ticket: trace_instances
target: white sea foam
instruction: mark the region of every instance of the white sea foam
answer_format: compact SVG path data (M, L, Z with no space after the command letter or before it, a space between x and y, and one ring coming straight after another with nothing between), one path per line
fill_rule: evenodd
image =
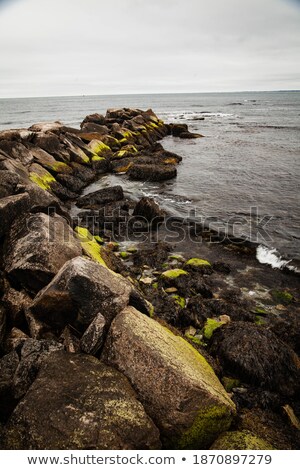
M277 249L270 249L263 245L259 245L256 251L256 257L259 262L263 264L267 264L272 266L273 268L277 268L281 269L285 267L292 271L296 272L300 271L296 268L290 265L291 261L292 260L285 260L280 256L276 250Z

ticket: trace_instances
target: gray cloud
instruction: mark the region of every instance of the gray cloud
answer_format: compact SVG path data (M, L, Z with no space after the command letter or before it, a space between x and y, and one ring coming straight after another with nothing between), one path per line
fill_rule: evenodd
M111 2L104 0L0 0L0 96L34 96L155 92L177 92L291 89L300 88L299 60L300 56L300 35L299 30L300 2L295 0L185 0L115 0Z

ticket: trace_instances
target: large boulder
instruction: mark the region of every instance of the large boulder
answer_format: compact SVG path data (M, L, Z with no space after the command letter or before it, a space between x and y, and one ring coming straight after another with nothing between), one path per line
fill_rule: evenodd
M117 371L105 365L94 357L62 352L57 352L50 355L43 365L37 378L27 394L14 411L8 423L4 439L4 449L79 449L121 450L126 449L160 449L159 432L138 401L127 379Z
M82 208L90 208L95 206L104 205L113 202L121 200L125 197L121 186L112 186L114 187L104 188L94 192L83 196L77 200L76 205Z
M235 407L210 366L203 357L190 344L155 321L142 314L132 307L128 307L116 317L111 326L102 355L103 360L113 366L126 375L137 392L139 400L143 403L146 411L160 429L164 445L169 448L179 448L200 449L207 448L222 431L226 431L230 425L235 411Z
M175 165L156 165L148 164L150 165L144 164L133 164L128 171L129 178L134 180L151 181L162 181L174 178L177 176L177 171Z
M32 163L33 163L33 156L29 149L23 144L21 142L5 140L0 141L0 149L4 151L7 154L13 159L19 161L26 166Z
M214 332L211 353L217 357L225 372L236 376L253 385L257 385L266 389L273 390L288 396L294 395L299 390L300 378L300 360L289 346L284 343L279 339L270 331L264 328L248 322L232 322L218 329Z
M1 222L0 227L0 237L8 233L14 221L24 214L29 211L30 201L29 195L26 193L21 193L23 194L8 196L4 198L0 199L0 218Z
M68 323L76 324L87 327L101 311L107 324L124 308L128 305L132 287L129 281L98 263L83 257L77 257L65 264L49 285L36 296L31 306L31 311L35 317L54 327L65 327Z
M57 215L50 217L42 212L31 216L21 222L17 221L13 224L6 241L5 258L5 268L9 276L15 283L20 284L30 291L36 292L49 283L65 262L81 254L82 250L79 241L75 238L74 233L64 218Z
M149 224L155 228L159 222L163 221L164 212L160 208L158 204L152 198L144 197L138 201L135 207L133 212L133 216L137 216L146 219Z

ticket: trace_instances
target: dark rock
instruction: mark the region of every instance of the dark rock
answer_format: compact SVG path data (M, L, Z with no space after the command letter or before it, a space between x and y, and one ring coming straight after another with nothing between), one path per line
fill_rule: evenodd
M31 302L31 298L23 291L18 291L10 287L7 287L2 300L7 310L8 322L9 326L13 327L14 326L22 329L25 325L25 311L28 306Z
M86 185L94 181L95 177L94 171L92 169L80 164L81 163L71 162L70 165L72 169L72 175L77 178L78 178L83 181Z
M10 196L0 199L0 218L1 222L0 227L0 237L8 233L14 221L22 215L26 214L29 210L29 205L30 199L28 193L24 193L22 194Z
M104 316L100 313L99 313L90 324L84 333L82 337L80 342L81 350L85 353L94 355L98 352L102 345L104 341L105 333L105 326L106 324Z
M51 352L62 350L64 346L57 342L44 340L39 341L34 339L29 339L22 345L20 361L14 375L13 381L14 397L19 400L27 391L35 379L42 363Z
M280 316L272 316L270 325L270 329L281 339L285 342L300 356L300 320L299 311L295 310L288 311L282 311Z
M203 137L203 135L195 133L187 132L182 132L179 137L182 139L192 139L199 138Z
M9 353L10 352L14 350L19 351L22 347L25 342L29 339L28 335L19 329L14 327L7 336L5 340L5 352Z
M6 310L4 306L0 302L0 351L4 349L3 347L4 343L4 339L6 331Z
M146 414L142 406L137 400L128 380L121 374L115 370L105 365L93 357L62 352L57 352L51 354L42 366L38 377L23 400L19 403L7 425L4 441L4 448L9 449L99 449L103 450L142 449L160 449L159 433L151 420Z
M84 188L87 184L77 177L67 174L60 174L56 176L57 181L74 193L80 193Z
M68 260L80 255L82 251L79 241L75 237L73 232L66 221L61 217L57 215L50 217L42 213L38 213L29 217L21 223L19 222L14 223L6 241L5 257L5 268L10 278L16 283L33 292L37 292L49 282L64 264Z
M213 270L224 274L229 274L231 270L229 264L219 261L221 262L215 262L212 264Z
M270 331L264 328L251 323L239 322L234 322L217 329L214 333L212 340L211 353L217 357L225 371L244 380L250 384L259 385L264 388L277 391L284 395L291 396L299 391L300 363L299 359L293 351Z
M169 124L169 126L171 130L171 134L176 137L181 135L183 132L187 132L188 130L188 125L186 124Z
M37 146L49 153L53 155L56 155L62 150L60 141L57 135L49 133L47 134L40 133L36 133L33 140L33 143Z
M93 123L101 125L104 125L106 121L105 117L103 115L96 113L95 113L85 117L80 126L82 129L83 124L88 123Z
M81 351L80 344L80 340L78 337L78 332L73 328L69 325L64 328L64 329L60 337L60 340L63 344L66 351L70 353L80 353Z
M2 198L13 195L17 192L17 187L20 181L20 179L18 175L12 172L8 171L0 171L0 198Z
M123 200L124 196L123 190L121 186L113 186L115 187L105 188L97 191L83 196L77 200L76 204L78 207L91 208L94 206L103 205L116 201Z
M133 212L133 216L143 217L150 224L152 228L157 228L158 223L162 221L164 216L164 212L160 208L158 204L151 198L143 197L136 205Z
M137 164L133 164L128 171L129 178L134 180L151 181L162 181L174 178L177 176L177 171L175 166L171 165L153 165Z
M62 328L68 324L78 324L87 327L101 310L108 324L109 324L116 314L128 304L130 295L132 288L130 282L101 265L86 258L78 257L66 263L49 285L36 296L32 304L31 309L32 314L37 318L54 327Z
M7 420L17 403L13 395L13 379L14 375L19 363L19 359L18 355L14 350L0 359L0 421L2 422Z

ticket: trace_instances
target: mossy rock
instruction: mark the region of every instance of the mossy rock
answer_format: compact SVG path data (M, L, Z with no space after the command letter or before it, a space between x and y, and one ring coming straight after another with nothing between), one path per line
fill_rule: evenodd
M193 343L198 346L206 346L206 344L202 339L197 336L194 336L190 334L185 334L185 337L191 341Z
M211 263L208 261L203 259L197 258L191 258L186 262L186 266L197 269L209 268L211 267Z
M271 444L257 436L248 431L234 431L230 432L226 432L220 435L210 448L210 450L274 450L274 448Z
M185 308L186 302L185 298L180 296L176 294L174 294L171 296L174 300L182 309Z
M94 139L88 145L88 146L90 150L95 156L102 157L108 157L112 156L112 152L110 147L102 142L102 141Z
M130 256L130 252L129 254L127 251L123 251L119 253L119 255L123 260L127 260Z
M221 381L222 381L223 384L225 389L227 392L231 392L233 389L234 388L239 387L241 382L239 381L241 380L230 377L223 377Z
M293 295L287 291L274 290L270 292L272 296L275 301L284 305L286 305L290 304L293 300Z
M171 260L175 260L179 262L184 262L185 260L183 256L178 254L179 255L175 254L170 254L168 258Z
M168 270L162 273L161 276L162 278L171 279L176 279L181 276L185 276L189 274L187 271L180 269L170 269L172 270Z
M211 339L212 336L215 330L225 324L225 322L219 321L214 319L208 318L204 325L203 332L204 337L208 340Z
M77 226L75 229L76 235L79 240L84 253L95 261L103 266L108 267L104 260L101 253L101 247L98 241L87 229L83 227ZM98 239L102 240L99 236Z

